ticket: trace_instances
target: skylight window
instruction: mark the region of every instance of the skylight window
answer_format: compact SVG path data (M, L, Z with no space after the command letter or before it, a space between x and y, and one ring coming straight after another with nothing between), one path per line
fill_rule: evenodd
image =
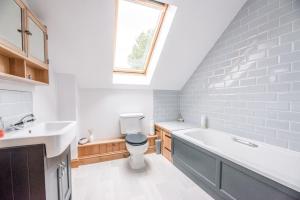
M167 8L167 4L160 3L152 0L118 0L117 19L117 29L113 71L117 72L136 73L145 74L151 58L152 53L155 47L155 45Z

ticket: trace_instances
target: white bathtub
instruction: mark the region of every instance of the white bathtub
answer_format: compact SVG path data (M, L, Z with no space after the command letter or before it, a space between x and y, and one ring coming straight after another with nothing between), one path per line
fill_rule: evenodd
M198 128L196 129L191 129L172 132L174 135L193 143L207 150L233 162L249 169L255 172L273 180L294 190L300 193L300 153L286 149L274 146L244 138L223 132L210 129L202 129ZM234 140L242 140L238 142Z

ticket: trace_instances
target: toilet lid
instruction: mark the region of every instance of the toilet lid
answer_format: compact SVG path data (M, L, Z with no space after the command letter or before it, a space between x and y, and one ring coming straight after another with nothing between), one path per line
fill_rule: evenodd
M144 134L140 133L136 133L138 134L128 134L125 138L126 142L131 145L136 146L142 145L147 143L147 138Z

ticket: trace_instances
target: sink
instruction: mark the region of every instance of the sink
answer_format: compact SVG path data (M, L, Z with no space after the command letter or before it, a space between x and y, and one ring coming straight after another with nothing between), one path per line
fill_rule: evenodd
M0 138L0 148L10 147L17 146L21 146L37 144L45 144L46 148L46 156L49 158L57 156L64 152L64 151L71 143L75 137L76 133L76 122L72 121L55 121L51 122L38 123L24 129L7 133L5 135L3 138Z

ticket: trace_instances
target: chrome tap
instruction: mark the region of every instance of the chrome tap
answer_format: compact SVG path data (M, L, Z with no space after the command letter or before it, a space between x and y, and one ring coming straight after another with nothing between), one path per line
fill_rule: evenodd
M13 124L8 127L8 131L15 130L20 130L24 128L26 124L31 123L29 122L34 122L36 119L34 115L35 114L27 114L14 124Z
M13 125L18 126L22 125L20 126L27 124L25 123L33 122L37 119L35 118L34 114L30 114L26 115L23 117Z

